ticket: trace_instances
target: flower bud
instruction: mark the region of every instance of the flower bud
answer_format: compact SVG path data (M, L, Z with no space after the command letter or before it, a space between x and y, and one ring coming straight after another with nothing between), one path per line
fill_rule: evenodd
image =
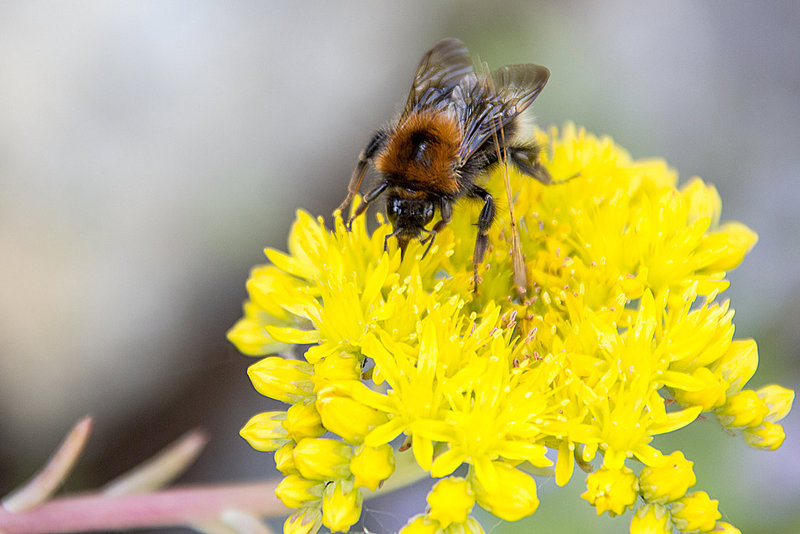
M715 373L719 373L722 378L729 384L726 395L732 395L742 390L746 384L754 374L758 365L758 352L756 342L750 338L745 340L733 340L730 344L727 350L720 360L715 364L714 369Z
M404 527L399 532L399 534L437 534L440 530L438 521L436 521L423 514L418 514L410 519Z
M314 364L314 376L315 388L317 391L331 383L338 383L355 380L358 381L361 379L361 361L355 356L345 352L340 352L327 357Z
M723 405L726 399L726 392L728 385L720 375L714 373L706 367L699 367L692 372L692 376L701 381L704 385L702 389L691 391L676 389L674 393L675 400L683 406L700 406L704 412Z
M649 504L639 508L633 516L630 525L630 534L671 534L673 531L669 511L665 506L658 504Z
M687 211L687 218L688 222L692 222L703 217L709 217L712 226L716 225L719 221L721 210L721 200L717 191L713 185L704 183L700 178L694 177L680 188L680 194L685 200Z
M322 524L322 515L319 507L308 507L294 513L287 518L284 524L284 534L315 534L320 528Z
M319 437L325 433L325 429L322 425L320 416L314 404L315 403L298 403L290 406L286 413L286 419L282 424L286 430L289 437L298 442L307 437Z
M263 395L290 404L301 402L309 398L313 393L313 384L310 379L313 372L313 366L304 362L274 356L265 358L250 366L247 372L256 390Z
M347 444L338 440L323 438L305 438L296 445L293 452L294 465L303 477L315 480L329 480L350 477L349 467L352 456L352 448Z
M427 497L427 501L430 508L428 515L439 522L442 529L446 529L452 523L465 523L475 502L471 486L465 479L458 477L450 477L441 480L435 484Z
M694 531L708 531L714 528L716 522L721 516L718 510L718 501L710 499L706 492L699 491L689 494L673 503L671 510L673 523L681 532Z
M499 490L490 494L475 476L472 480L472 483L476 501L481 507L500 518L509 521L515 521L531 514L537 509L539 502L536 491L536 483L532 477L513 467L502 462L493 462L493 467L496 471L498 482L497 486Z
M294 463L293 457L294 443L288 443L275 451L274 456L276 467L283 475L295 474L299 473Z
M484 530L480 524L476 519L472 517L468 517L466 521L461 525L460 525L463 529L464 534L485 534Z
M395 464L393 450L389 444L385 444L378 447L372 447L364 446L360 447L352 459L350 465L350 469L355 478L354 483L356 487L365 487L371 490L376 490L380 483L389 478L393 473L395 469Z
M770 411L764 419L769 422L774 423L784 418L791 409L795 395L794 391L778 385L768 385L756 391L757 395L764 401Z
M764 401L753 390L744 390L729 397L725 405L717 409L716 413L721 423L725 426L733 428L754 427L759 425L769 413L769 409Z
M745 429L743 433L746 443L752 447L764 450L776 450L781 446L785 439L786 435L782 426L765 420L762 424L756 427Z
M258 314L263 312L253 302L246 302L244 307L245 309L245 315L236 322L228 331L226 335L229 341L235 345L239 351L248 356L262 356L267 354L274 353L284 345L274 340L266 333L263 322L254 319Z
M319 481L306 479L299 475L293 474L287 476L280 482L276 488L275 493L279 500L285 505L290 508L298 508L320 500L322 497L325 484Z
M639 490L646 502L666 504L684 496L687 490L696 483L696 477L692 470L693 462L686 460L681 451L677 451L664 458L666 463L655 466L647 466L642 469L639 476Z
M291 441L287 436L286 431L281 424L286 417L286 412L280 411L272 411L258 414L250 418L250 419L240 431L240 436L244 438L251 446L257 450L266 452L278 449Z
M749 250L758 242L758 235L747 226L737 222L728 222L718 227L716 231L708 234L706 240L698 249L695 254L700 255L707 255L714 260L705 269L711 272L728 271L740 264Z
M322 523L333 532L345 532L360 519L363 498L361 492L354 486L352 481L344 480L338 480L327 485L323 494L322 511Z
M599 516L607 510L612 517L623 513L626 509L634 504L637 496L637 478L629 468L625 467L621 469L612 469L604 468L587 475L587 491L580 496L595 507Z
M714 534L742 534L740 530L731 524L726 522L717 522L712 532Z
M361 403L346 394L341 394L336 387L327 387L319 392L316 405L321 417L322 422L325 428L341 437L347 442L353 444L361 444L368 433L376 427L388 421L385 414Z

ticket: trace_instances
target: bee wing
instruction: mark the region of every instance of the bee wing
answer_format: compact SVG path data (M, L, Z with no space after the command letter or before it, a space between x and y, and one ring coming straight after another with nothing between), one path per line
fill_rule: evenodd
M460 40L453 38L446 38L436 43L422 58L417 68L402 116L407 116L415 110L432 106L448 98L453 90L464 77L473 72L472 63L466 47Z
M453 91L452 100L456 107L460 122L463 126L463 135L460 152L461 162L468 160L471 155L482 146L487 139L520 114L534 101L545 85L549 76L549 70L545 67L533 64L507 65L495 71L488 78L479 78L475 76L465 77Z

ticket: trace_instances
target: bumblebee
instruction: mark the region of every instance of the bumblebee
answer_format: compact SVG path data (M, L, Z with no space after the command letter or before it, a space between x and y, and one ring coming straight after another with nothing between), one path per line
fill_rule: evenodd
M463 197L484 202L477 223L477 235L473 258L477 285L477 267L482 261L488 245L488 231L494 221L496 210L492 195L475 181L502 160L510 161L524 173L544 183L550 183L550 175L538 162L539 147L532 142L517 139L521 113L536 99L548 80L549 69L535 64L506 65L487 75L475 73L466 47L459 39L447 38L436 43L422 58L416 70L408 97L400 116L389 126L378 130L361 153L349 183L347 196L338 209L343 212L352 202L371 163L382 177L366 194L347 222L348 230L355 218L364 213L371 203L385 194L387 216L394 229L384 240L384 250L390 237L396 238L402 255L411 239L427 244L423 257L430 249L436 236L451 220L453 205ZM437 207L441 218L429 229L425 227L433 220Z

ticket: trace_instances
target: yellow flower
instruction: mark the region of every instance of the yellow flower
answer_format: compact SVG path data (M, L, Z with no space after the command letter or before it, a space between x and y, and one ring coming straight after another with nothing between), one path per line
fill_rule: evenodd
M758 366L756 342L734 339L733 307L722 295L729 285L725 272L739 265L758 237L742 223L720 221L721 203L717 190L696 177L679 187L677 174L661 160L634 160L608 137L597 138L569 124L561 130L538 131L536 140L545 148L539 158L557 183L547 186L508 168L527 285L522 295L514 288L512 235L502 167L485 184L498 206L476 292L472 262L479 205L459 204L427 255L419 242L410 242L403 258L392 239L384 252L389 227L379 215L377 228L367 231L367 217L358 217L348 232L338 215L331 225L300 210L289 236L287 252L267 249L269 264L252 269L243 316L227 334L244 354L266 356L248 370L255 388L264 395L291 405L287 413L257 416L241 432L259 450L276 450L276 464L286 476L278 491L286 505L300 509L290 524L298 530L318 528L316 512L331 530L345 530L359 518L362 487L374 488L397 475L391 461L413 460L434 478L446 477L467 464L466 484L458 481L459 498L443 504L453 482L442 481L430 498L431 512L409 521L403 532L482 532L481 526L467 515L470 491L478 505L507 521L531 515L539 505L535 478L522 471L550 466L555 455L555 483L562 487L576 474L575 463L590 472L593 460L604 467L588 476L585 497L600 513L620 514L634 506L639 491L647 501L630 524L641 531L668 529L667 523L707 527L712 514L705 493L683 494L695 483L691 465L678 450L667 457L653 445L653 437L691 425L702 411L711 411L725 426L741 429L747 444L764 449L778 448L784 437L779 421L790 409L794 393L774 385L755 391L745 388Z

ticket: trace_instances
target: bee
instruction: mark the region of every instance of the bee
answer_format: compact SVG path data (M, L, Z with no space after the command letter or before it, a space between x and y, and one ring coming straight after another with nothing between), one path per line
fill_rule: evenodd
M385 195L387 216L394 229L383 240L386 251L389 238L396 237L402 256L411 239L419 239L426 248L423 257L428 253L436 236L451 220L454 204L463 198L484 202L477 223L477 235L473 257L475 290L478 282L478 266L484 258L488 244L488 232L495 218L496 208L494 198L476 181L502 161L513 163L524 173L546 184L552 182L548 173L538 161L540 148L534 142L517 139L521 114L537 97L549 78L549 69L533 64L506 65L486 75L475 73L467 49L459 39L447 38L436 43L422 58L416 70L408 97L400 115L391 125L376 131L360 155L349 183L347 196L337 210L343 211L351 204L371 163L381 178L364 196L347 221L347 228L381 195ZM428 229L438 208L440 219ZM515 266L522 254L515 250Z

